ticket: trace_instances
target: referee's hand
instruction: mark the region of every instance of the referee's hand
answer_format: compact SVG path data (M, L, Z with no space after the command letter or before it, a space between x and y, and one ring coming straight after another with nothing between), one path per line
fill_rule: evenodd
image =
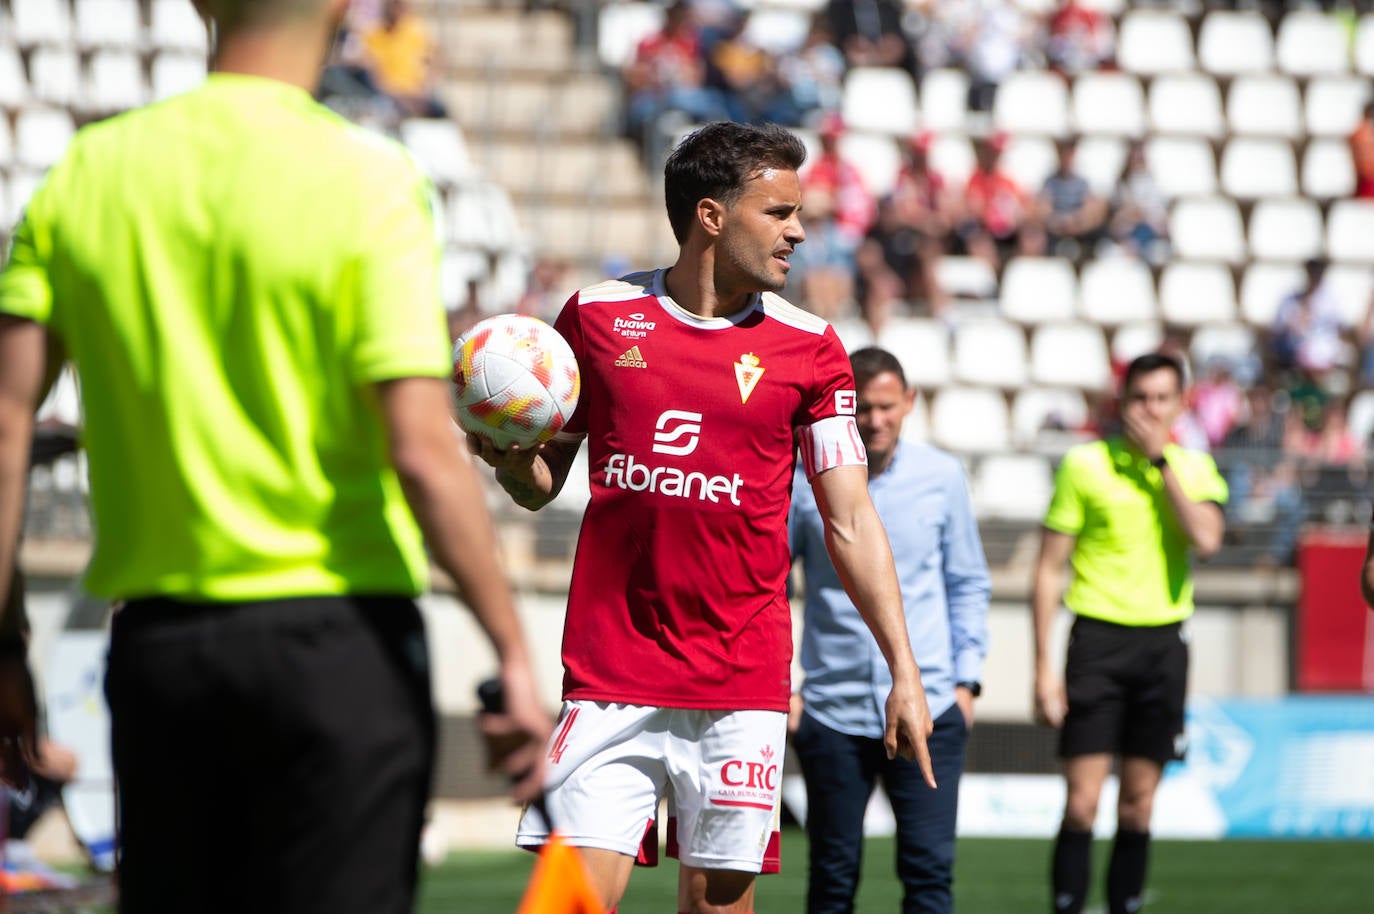
M1067 703L1063 683L1058 677L1051 674L1041 673L1036 676L1034 687L1035 699L1035 718L1037 722L1058 729L1062 727L1067 708Z

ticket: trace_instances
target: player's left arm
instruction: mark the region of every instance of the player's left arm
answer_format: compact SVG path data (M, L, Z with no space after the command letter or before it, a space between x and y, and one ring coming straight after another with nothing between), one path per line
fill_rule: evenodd
M1370 531L1367 546L1367 550L1362 569L1361 586L1363 597L1367 605L1374 610L1374 516L1371 516Z
M892 673L893 687L887 701L885 743L889 757L897 755L918 761L930 786L936 786L926 741L933 728L918 668L909 641L899 584L884 527L868 493L866 466L844 465L821 471L810 480L824 524L826 545L845 590L874 635Z
M988 616L991 580L975 517L972 501L961 469L951 472L948 484L949 514L941 536L942 566L950 626L954 682L981 682L983 662L988 648ZM956 698L968 724L972 726L974 694L970 689L957 687Z

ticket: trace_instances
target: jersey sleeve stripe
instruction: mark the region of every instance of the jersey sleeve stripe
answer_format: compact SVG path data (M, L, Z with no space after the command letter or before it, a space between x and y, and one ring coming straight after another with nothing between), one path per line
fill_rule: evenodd
M798 308L776 294L769 292L760 296L765 315L790 327L818 335L823 335L829 326L828 322L816 315Z

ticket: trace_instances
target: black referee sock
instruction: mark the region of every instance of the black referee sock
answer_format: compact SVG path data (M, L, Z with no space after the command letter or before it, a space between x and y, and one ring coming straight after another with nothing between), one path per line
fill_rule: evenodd
M1090 874L1092 838L1092 831L1078 831L1063 825L1058 835L1054 848L1052 865L1053 907L1054 914L1080 914L1085 904Z
M1135 914L1143 908L1143 891L1148 861L1150 832L1119 829L1116 835L1107 875L1108 914Z

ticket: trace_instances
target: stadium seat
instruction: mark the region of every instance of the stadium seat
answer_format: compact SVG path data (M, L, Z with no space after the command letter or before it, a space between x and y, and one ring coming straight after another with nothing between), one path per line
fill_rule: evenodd
M1117 45L1117 56L1119 65L1128 72L1150 75L1193 70L1194 66L1193 43L1187 22L1182 16L1168 12L1149 10L1133 10L1122 16Z
M74 106L78 98L81 86L79 59L73 48L42 47L34 51L30 58L30 82L34 97L44 104L62 107Z
M0 162L7 165L14 160L14 147L13 136L8 119L0 116ZM8 230L8 225L0 222L0 231Z
M1163 325L1156 321L1138 321L1122 325L1113 333L1110 350L1113 363L1119 365L1125 365L1138 356L1156 351L1163 342L1165 337Z
M1279 263L1263 261L1255 261L1248 266L1241 281L1240 308L1242 319L1252 326L1267 327L1272 324L1279 305L1284 297L1302 287L1305 281L1305 273L1302 267L1295 263Z
M1305 96L1305 121L1308 134L1313 136L1345 138L1354 130L1360 119L1363 107L1372 99L1368 80L1359 77L1345 76L1313 78L1307 85Z
M1223 152L1220 167L1221 188L1225 194L1244 200L1266 197L1294 196L1298 190L1296 169L1291 146L1281 140L1238 138L1230 141Z
M957 69L945 68L928 71L922 79L919 94L922 128L934 131L964 131L966 122L969 81L967 74Z
M913 442L927 442L930 438L930 422L928 402L926 396L918 396L915 400L911 411L907 416L901 428L900 436L902 440Z
M75 0L75 31L78 44L85 48L110 47L137 50L142 46L142 25L140 21L139 4L127 0Z
M1001 392L990 389L952 386L941 389L934 395L930 419L932 440L936 445L958 453L986 453L1005 451L1009 444L1008 419L1006 402Z
M1035 195L1040 191L1046 178L1056 169L1057 155L1053 141L1047 137L1032 135L1015 135L1008 140L1000 160L1000 165L1028 194Z
M1345 140L1311 140L1305 147L1302 164L1301 184L1303 194L1321 200L1349 197L1355 191L1356 177L1349 148Z
M1227 131L1220 95L1215 79L1198 74L1173 74L1159 77L1151 82L1148 101L1151 128L1154 132L1219 138Z
M158 49L186 50L204 54L208 51L208 36L206 26L188 0L152 0L149 35L150 43Z
M1216 166L1212 150L1208 143L1200 138L1161 136L1153 136L1146 142L1146 158L1150 172L1164 195L1171 198L1190 196L1210 196L1217 192Z
M31 108L20 112L15 123L15 160L18 164L32 168L45 169L56 163L70 141L74 132L72 120L68 112L60 109Z
M849 131L840 138L840 152L859 172L869 193L881 198L892 190L901 166L901 153L894 137L889 135Z
M806 38L812 17L800 9L769 4L755 6L750 11L743 37L748 41L774 55L780 55L791 52L801 47Z
M105 113L125 110L145 104L148 100L149 90L144 78L141 64L137 55L131 51L103 50L93 54L87 64L81 106L85 110Z
M174 51L159 53L154 59L151 69L151 91L153 100L160 100L192 90L202 83L206 76L206 64L203 56Z
M1107 348L1102 329L1097 325L1080 321L1069 321L1041 325L1034 330L1030 345L1031 380L1038 385L1094 390L1101 390L1110 386L1111 374Z
M72 30L68 4L54 0L11 0L10 6L13 37L16 43L24 48L38 45L65 46L70 43ZM189 0L183 0L189 8Z
M1059 136L1067 133L1069 124L1067 91L1064 82L1058 77L1046 71L1021 70L1012 74L999 86L994 100L993 119L996 128L1013 134L1028 133Z
M1340 308L1345 324L1352 327L1362 324L1371 303L1371 296L1374 296L1374 272L1369 265L1343 264L1335 264L1329 267L1324 277L1324 284L1329 286Z
M36 169L12 169L9 176L8 187L8 195L9 217L7 221L9 226L16 224L32 195L42 180L44 171Z
M641 40L659 30L664 22L664 6L650 2L612 2L604 5L599 9L597 40L599 59L604 66L614 69L622 68L633 60L637 48Z
M1068 259L1053 257L1023 257L1012 258L1004 268L1000 296L1000 312L1006 319L1023 324L1035 324L1048 321L1070 319L1074 314L1077 283L1072 263Z
M1320 209L1313 201L1301 198L1260 200L1250 214L1248 238L1253 257L1274 260L1303 260L1320 255L1323 247L1323 229Z
M948 294L958 298L985 300L994 298L997 294L997 277L987 262L979 258L962 256L947 256L941 258L936 268L937 278Z
M440 285L441 299L446 310L453 310L461 307L467 302L469 283L473 281L480 281L487 275L489 258L486 252L469 248L451 248L444 251L440 267Z
M1355 36L1354 60L1357 71L1366 76L1374 76L1374 13L1367 13L1360 17Z
M1066 430L1081 428L1088 421L1088 406L1081 391L1069 389L1032 387L1020 391L1014 397L1011 413L1011 426L1014 445L1024 448L1030 447L1047 427Z
M935 138L930 147L929 156L929 166L955 187L963 187L975 166L975 155L971 144L966 136L955 134L945 134Z
M1296 83L1290 78L1283 76L1241 76L1232 82L1227 95L1227 120L1232 131L1243 134L1284 137L1291 139L1299 137L1303 131L1300 100Z
M977 517L1037 522L1043 519L1053 492L1053 476L1048 459L1042 456L1026 454L994 454L983 458L977 465L971 487Z
M1119 136L1139 136L1145 132L1145 93L1140 90L1140 80L1126 73L1087 73L1075 80L1073 86L1073 126L1080 133L1107 133Z
M10 234L18 220L18 212L11 204L9 182L4 174L0 172L0 242L7 251ZM0 147L0 153L6 153L5 161L9 161L8 149Z
M1221 264L1183 261L1166 264L1160 278L1159 297L1162 316L1167 323L1192 326L1213 322L1230 322L1236 319L1236 309L1234 281L1228 268Z
M1218 260L1234 264L1243 261L1246 256L1244 232L1239 210L1234 201L1223 197L1183 199L1175 204L1169 216L1169 234L1174 252L1178 257L1202 260Z
M1025 336L1021 327L1011 322L993 318L981 318L962 322L957 326L954 337L953 370L955 381L973 385L1015 389L1024 385L1027 378L1027 360Z
M454 122L444 119L426 119L412 118L402 122L400 126L400 139L430 176L438 185L449 185L458 184L476 176L477 172L471 161L466 143L459 127Z
M1362 263L1374 263L1374 201L1354 200L1341 200L1333 204L1327 216L1327 228L1326 248L1327 254L1332 260Z
M1273 36L1268 22L1257 12L1237 12L1219 11L1208 14L1203 20L1198 37L1198 60L1203 70L1221 76L1231 76L1249 73L1267 72L1273 68Z
M1295 10L1284 15L1278 26L1276 56L1279 68L1287 73L1304 77L1318 75L1349 72L1350 54L1349 36L1341 22L1332 15L1308 10Z
M1350 402L1347 414L1347 424L1351 433L1357 441L1368 442L1374 433L1374 390L1366 389L1355 393Z
M895 355L901 363L909 385L927 389L937 388L948 383L951 376L949 346L949 330L942 322L926 318L895 318L885 323L876 343ZM848 352L858 347L850 347L846 341Z
M916 131L919 119L916 91L911 75L904 69L893 67L856 67L849 70L844 79L842 113L845 124L851 130L907 137Z
M1240 323L1216 323L1199 326L1195 329L1189 344L1189 354L1192 365L1201 370L1212 359L1225 359L1234 368L1253 361L1258 352L1257 336L1253 328Z
M1083 267L1080 290L1080 313L1083 318L1098 324L1113 325L1136 321L1156 319L1158 312L1153 279L1149 267L1137 258L1128 256L1112 256L1091 260Z
M1075 166L1077 171L1089 184L1094 192L1110 199L1115 191L1123 172L1128 152L1126 140L1117 137L1088 135L1080 138L1075 155Z
M30 95L22 59L17 48L0 42L0 109L18 109L28 102Z

